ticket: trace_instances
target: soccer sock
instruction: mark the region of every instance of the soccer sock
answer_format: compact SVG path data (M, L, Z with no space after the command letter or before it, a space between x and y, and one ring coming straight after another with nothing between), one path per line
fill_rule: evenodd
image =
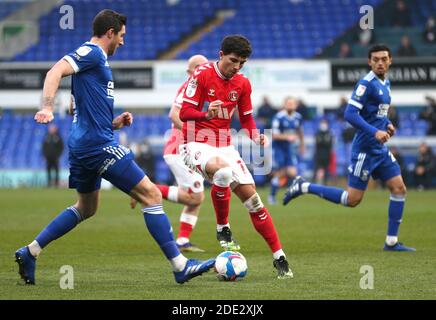
M395 245L398 240L398 233L400 224L401 224L403 213L405 201L405 195L395 195L391 194L390 199L388 214L388 226L386 242L389 245Z
M180 219L180 223L179 232L177 240L177 244L182 245L185 243L189 242L189 239L193 229L195 227L198 217L192 214L185 212L181 214Z
M214 207L216 216L217 224L223 225L228 224L228 218L230 206L231 191L229 186L223 187L213 184L211 190L211 196Z
M171 261L175 258L180 255L180 252L175 241L174 242L173 231L171 225L165 213L161 204L157 204L155 205L149 206L142 209L144 215L144 219L147 227L150 233L155 240L159 245L161 249L164 253L167 259Z
M309 193L317 195L322 198L334 203L339 204L343 204L341 205L347 206L348 200L348 192L344 190L339 188L310 183L302 183L302 193Z
M82 216L79 212L75 207L71 206L59 214L35 239L35 240L39 245L41 249L48 245L52 241L57 239L67 233L74 228L77 224L83 220ZM35 247L31 244L33 248Z
M273 197L275 197L278 189L279 189L279 178L277 177L273 177L271 181L271 186L270 195Z
M268 244L272 252L275 253L281 249L281 244L273 223L272 218L267 210L264 206L263 208L256 212L250 212L250 217L254 226L258 233L260 233L265 240Z

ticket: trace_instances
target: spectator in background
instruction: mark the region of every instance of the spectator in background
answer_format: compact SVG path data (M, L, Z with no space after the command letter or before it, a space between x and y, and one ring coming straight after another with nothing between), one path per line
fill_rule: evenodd
M132 146L132 150L134 150L135 156L135 161L138 165L146 174L150 179L150 180L155 181L155 161L151 145L145 137L142 142L135 147Z
M57 126L51 123L48 127L48 132L43 141L42 152L43 150L43 155L46 161L47 181L47 186L49 187L53 186L58 187L59 185L59 160L62 154L64 147L63 141L61 136L59 135ZM54 180L52 175L54 170Z
M394 126L394 127L398 129L400 126L399 116L396 108L392 105L391 105L388 110L388 118Z
M392 16L392 26L399 27L407 27L411 25L411 19L410 12L406 5L406 3L402 0L397 0L396 3Z
M428 43L435 43L436 41L436 27L435 18L430 16L426 23L426 25L424 31L424 40Z
M350 47L347 43L343 43L340 45L340 49L338 54L338 58L349 58L353 57L353 55L352 51Z
M337 118L342 121L344 121L344 113L348 103L347 97L346 99L343 95L340 99L340 103L338 108L334 111L336 111Z
M300 113L304 121L305 120L309 120L312 118L310 114L309 109L305 103L302 99L298 99L298 101L297 112Z
M419 116L420 119L423 119L427 121L429 125L427 133L427 135L436 135L436 101L433 97L427 96L425 97L427 104L427 105L426 109L421 112Z
M313 180L319 183L326 184L328 167L329 167L333 143L333 136L329 128L328 120L322 119L319 124L319 128L316 134L315 139L316 143L315 154L315 165L314 176Z
M268 97L264 95L263 99L263 103L259 108L257 112L257 115L256 120L258 120L261 126L265 129L271 129L271 127L272 119L277 112L277 111L271 104Z
M401 43L397 50L397 55L400 57L412 57L417 55L416 50L412 44L411 45L410 38L406 35L404 35L401 39Z
M421 190L430 188L432 181L434 172L435 160L432 150L426 143L421 143L419 149L419 153L417 159L415 170L415 184L418 189Z

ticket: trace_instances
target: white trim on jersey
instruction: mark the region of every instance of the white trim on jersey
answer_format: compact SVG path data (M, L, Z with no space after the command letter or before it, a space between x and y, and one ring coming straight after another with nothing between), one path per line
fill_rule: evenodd
M244 111L243 115L247 115L253 113L253 109L250 110L245 112Z
M363 107L364 106L360 103L354 100L350 99L348 100L348 104L350 104L356 107L361 110Z
M229 79L225 77L220 71L218 66L218 62L215 62L214 64L214 68L219 77L223 79L223 80L227 80Z
M74 69L75 73L79 72L80 70L78 66L74 60L70 56L66 55L62 58L65 60L70 64L73 69Z
M185 98L182 99L187 102L188 102L197 106L198 106L199 103L193 100Z

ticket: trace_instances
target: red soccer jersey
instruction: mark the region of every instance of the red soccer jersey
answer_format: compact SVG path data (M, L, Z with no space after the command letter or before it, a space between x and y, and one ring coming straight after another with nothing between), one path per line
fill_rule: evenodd
M174 127L174 124L172 124L171 134L166 143L164 149L164 155L173 154L177 154L179 153L178 149L179 145L183 142L183 137L182 132L178 129ZM182 105L184 92L188 83L187 79L178 90L177 94L173 103L173 106L180 109Z
M248 79L240 73L235 74L232 78L228 79L222 75L219 70L217 62L212 62L203 65L197 68L188 81L188 84L184 93L181 114L191 108L201 112L205 103L209 103L216 100L221 100L223 103L215 118L208 120L204 118L195 121L189 120L183 124L183 135L185 143L194 141L198 142L207 143L216 147L221 147L230 145L231 141L230 129L231 121L234 111L238 108L240 119L248 115L252 118L253 109L251 102L251 85Z

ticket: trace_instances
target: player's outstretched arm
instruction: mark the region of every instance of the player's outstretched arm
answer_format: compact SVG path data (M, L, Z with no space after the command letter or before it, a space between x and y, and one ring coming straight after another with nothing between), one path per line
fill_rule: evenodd
M74 69L72 67L67 61L62 59L60 60L48 71L44 82L43 93L41 110L36 113L34 118L36 122L44 124L50 122L54 119L53 112L54 102L55 96L60 84L62 77L70 75L74 73Z

